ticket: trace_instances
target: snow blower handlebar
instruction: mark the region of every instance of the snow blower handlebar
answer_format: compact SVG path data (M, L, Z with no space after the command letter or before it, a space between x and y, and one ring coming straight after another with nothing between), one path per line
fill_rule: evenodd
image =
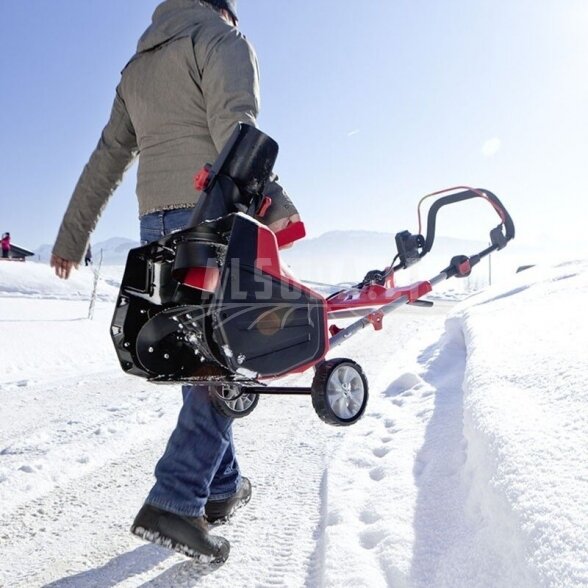
M434 286L452 277L466 277L470 275L472 267L491 252L502 249L515 235L515 228L511 217L498 198L487 190L459 187L433 193L424 197L419 204L419 234L415 235L406 230L396 235L397 254L398 264L381 272L370 271L362 282L355 287L361 293L356 295L357 300L362 300L362 294L367 287L367 294L374 294L369 288L373 288L376 283L381 285L383 289L379 296L366 296L367 300L377 307L360 319L343 329L334 330L329 341L330 348L337 346L370 324L377 330L381 329L384 316L406 304L414 304L431 291ZM494 207L502 222L490 232L491 246L471 256L462 255L454 256L447 267L431 279L403 288L383 288L387 278L399 269L405 269L422 259L432 248L435 236L436 216L440 208L447 205L478 197L486 200ZM421 234L420 205L426 198L440 195L446 194L434 202L428 213L426 238ZM327 300L334 309L334 302L341 298L341 294L336 294ZM456 190L461 192L447 194Z
M431 251L435 239L437 214L442 207L459 202L475 198L485 199L494 209L500 218L501 223L490 231L491 246L470 258L471 265L475 265L481 259L493 251L502 249L515 235L515 229L513 221L508 212L497 196L487 190L477 189L466 187L456 187L432 193L422 198L418 206L419 234L414 235L407 231L396 234L396 241L399 263L393 269L404 269L414 264ZM421 234L421 204L428 198L442 195L447 194L439 198L432 204L428 212L426 237ZM453 258L448 269L450 276L462 277L470 273L461 273L460 267L464 264L465 256L458 256ZM456 193L450 193L456 190L463 190Z
M507 245L505 244L515 236L515 231L514 224L509 214L496 195L487 190L468 188L461 192L444 196L435 201L429 210L427 220L427 234L421 256L429 252L432 248L435 236L436 220L437 213L443 206L475 198L482 198L487 200L493 207L502 221L500 225L491 231L490 236L493 247L493 250L501 249ZM432 195L437 195L447 191L433 193Z
M493 207L499 216L502 222L490 231L490 237L491 245L480 252L471 256L460 255L452 258L448 267L441 272L447 279L451 277L466 277L470 275L471 268L492 252L503 249L515 235L515 229L513 221L508 212L497 196L487 190L469 188L462 192L441 198L434 203L429 210L427 224L427 236L422 255L426 254L431 249L434 240L436 215L439 209L445 205L477 197L486 199Z

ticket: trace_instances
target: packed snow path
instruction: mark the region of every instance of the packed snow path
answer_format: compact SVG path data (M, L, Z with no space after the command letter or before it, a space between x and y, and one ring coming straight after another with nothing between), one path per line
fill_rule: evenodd
M93 322L84 320L86 303L1 295L0 326L12 344L2 350L0 381L0 586L102 587L107 586L335 587L524 586L584 586L588 581L586 485L586 332L564 304L552 304L557 293L577 309L588 292L588 263L520 276L511 287L475 297L463 311L445 320L451 304L440 302L432 309L405 308L388 317L383 332L365 331L334 353L352 358L363 366L370 382L370 401L365 417L354 427L339 429L322 424L306 397L263 397L254 413L234 424L241 469L253 481L253 500L228 523L213 530L231 540L231 556L225 565L213 571L134 537L127 531L152 482L153 466L162 452L177 415L181 396L177 387L152 385L119 372L107 337L111 303L100 303ZM552 364L543 350L545 342L557 358ZM307 383L306 375L288 379L288 383ZM556 388L557 379L565 377L565 387Z
M209 576L184 559L158 547L142 543L128 533L128 527L152 483L152 469L176 420L180 396L176 386L156 386L120 373L116 366L103 372L66 378L64 382L8 383L1 394L12 396L11 405L18 404L19 419L9 419L2 438L3 469L14 472L11 482L20 495L6 498L15 508L0 517L0 575L7 586L114 586L138 586L146 582L159 586L318 586L322 582L338 584L344 579L366 581L366 565L371 577L369 586L387 585L389 578L409 573L411 513L404 476L397 478L395 470L405 464L408 475L414 456L406 453L408 431L402 425L402 404L419 400L400 395L381 378L380 372L401 373L407 346L425 332L433 342L442 329L446 307L431 311L420 309L402 313L385 333L366 332L338 351L363 365L372 386L372 398L365 418L351 430L325 426L314 413L309 397L262 397L259 407L248 417L235 423L235 434L242 471L253 480L254 494L251 503L237 514L231 523L214 530L230 539L233 548L227 564ZM378 555L376 547L390 533L399 535L398 554ZM360 540L347 548L355 563L340 555L333 559L337 532L343 542ZM363 527L356 537L345 537L347 525ZM392 508L395 528L386 529Z

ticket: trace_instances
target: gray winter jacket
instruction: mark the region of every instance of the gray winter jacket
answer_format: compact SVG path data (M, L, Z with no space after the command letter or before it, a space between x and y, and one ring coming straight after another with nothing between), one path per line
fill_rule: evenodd
M226 23L213 8L197 0L165 0L155 10L151 25L142 36L135 55L123 70L109 121L77 184L62 222L53 251L55 255L74 261L82 260L90 236L106 203L120 182L126 169L139 156L137 191L140 216L157 211L195 206L197 195L193 186L193 176L206 162L213 162L238 122L255 124L259 109L259 83L257 59L252 47L240 32ZM280 185L274 182L266 189L274 203L263 221L269 223L296 213L295 208Z

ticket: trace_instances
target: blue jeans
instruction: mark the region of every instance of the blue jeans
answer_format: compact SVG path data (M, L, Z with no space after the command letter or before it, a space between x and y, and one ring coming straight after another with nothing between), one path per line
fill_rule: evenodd
M182 387L183 403L176 426L169 440L165 451L155 468L156 481L147 498L146 503L174 513L192 517L202 516L207 500L223 500L235 494L241 486L241 478L233 444L232 420L220 414L212 405L207 387L186 385ZM141 240L144 244L159 239L173 231L186 228L192 214L192 209L177 209L147 214L140 219Z

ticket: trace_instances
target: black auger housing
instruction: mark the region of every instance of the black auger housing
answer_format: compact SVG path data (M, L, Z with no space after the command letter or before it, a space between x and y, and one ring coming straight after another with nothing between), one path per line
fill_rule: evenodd
M240 124L214 164L205 166L195 177L197 190L202 192L191 221L191 227L130 251L128 257L111 327L111 334L122 368L129 373L155 380L209 382L220 381L255 381L261 377L277 376L316 363L326 352L328 343L327 316L324 298L281 273L274 233L253 218L264 204L263 188L271 176L279 146L255 127Z

